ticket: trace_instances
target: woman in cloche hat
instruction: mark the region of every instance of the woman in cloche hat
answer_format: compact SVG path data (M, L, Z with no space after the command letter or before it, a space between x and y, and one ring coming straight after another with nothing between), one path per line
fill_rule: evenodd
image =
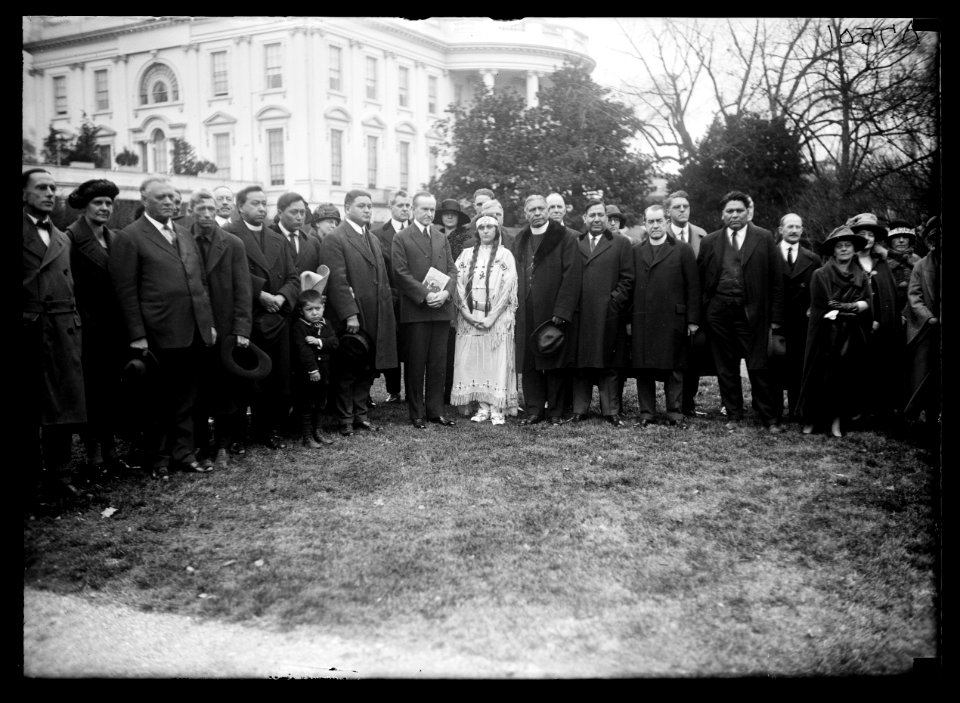
M866 239L845 225L834 230L820 246L825 264L813 274L811 282L811 302L807 342L797 412L804 422L803 433L810 434L818 426L829 424L831 436L841 437L841 423L860 413L863 400L864 368L871 322L870 309L871 292L868 277L856 262L856 252L866 247Z

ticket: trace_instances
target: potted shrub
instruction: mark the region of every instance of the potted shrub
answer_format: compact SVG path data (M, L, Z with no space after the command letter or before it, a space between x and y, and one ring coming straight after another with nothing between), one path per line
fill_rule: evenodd
M125 147L123 151L119 152L115 158L115 160L119 167L119 170L126 171L136 171L136 168L139 162L139 155Z

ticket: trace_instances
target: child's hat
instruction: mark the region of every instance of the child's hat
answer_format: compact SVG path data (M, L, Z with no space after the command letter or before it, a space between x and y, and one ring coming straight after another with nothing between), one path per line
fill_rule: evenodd
M309 290L315 290L322 294L325 288L329 275L329 269L325 264L318 267L318 272L306 271L302 272L300 276L301 284L301 292Z

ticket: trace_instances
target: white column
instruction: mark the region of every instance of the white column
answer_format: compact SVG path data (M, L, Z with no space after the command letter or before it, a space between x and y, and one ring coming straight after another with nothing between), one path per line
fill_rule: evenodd
M485 69L480 71L485 87L489 92L493 92L495 83L495 78L499 71L495 69Z
M539 90L539 79L540 73L536 71L527 71L526 78L526 104L527 108L537 107L538 103L537 95Z

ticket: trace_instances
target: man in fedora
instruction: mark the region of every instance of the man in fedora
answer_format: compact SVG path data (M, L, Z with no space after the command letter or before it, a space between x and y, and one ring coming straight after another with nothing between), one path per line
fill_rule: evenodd
M528 224L520 231L513 243L512 250L517 266L519 308L517 313L515 337L517 367L522 376L522 386L527 415L520 425L533 425L542 422L548 416L552 425L562 425L565 388L568 384L569 370L576 361L577 328L575 315L579 301L582 275L582 257L578 248L578 236L559 222L548 219L546 198L535 193L526 198L524 210ZM566 333L563 348L549 358L536 355L531 335L548 321Z
M219 470L227 468L229 462L227 449L241 434L246 409L243 400L249 395L241 391L244 381L230 374L221 361L222 346L248 347L252 326L252 293L244 245L238 237L225 231L216 224L216 202L212 193L203 188L192 193L189 204L193 222L191 233L197 245L205 274L217 336L216 344L205 352L197 399L194 409L194 423L197 458L205 467L215 466ZM212 416L214 420L214 433L211 439L208 420Z
M604 204L598 200L589 200L584 217L588 230L579 236L578 246L582 261L582 281L579 305L579 321L576 366L572 381L573 419L580 422L587 419L594 384L599 390L601 411L605 421L616 427L623 427L618 389L619 370L628 364L626 325L631 293L634 281L634 270L630 242L625 236L611 232L606 226L607 218Z
M141 185L144 214L117 234L112 248L108 267L126 325L130 346L135 349L149 349L156 357L159 367L159 396L152 401L157 414L151 427L154 473L161 478L165 477L174 462L189 471L204 472L210 469L198 463L195 452L193 412L198 390L204 350L216 343L217 333L209 296L204 283L204 267L198 246L192 235L171 220L176 211L174 186L165 177L149 177Z
M769 366L769 334L779 329L783 320L783 289L782 258L771 233L748 222L747 215L751 200L747 194L732 190L721 199L721 215L725 227L710 234L701 241L698 262L705 321L716 369L721 398L727 413L727 429L734 429L743 419L744 413L740 369L741 359L745 359L750 380L754 407L763 426L771 433L781 432L782 401L778 407L775 384Z
M390 220L372 232L378 239L389 279L393 298L395 318L399 319L400 295L395 282L391 258L392 254L392 247L394 236L409 226L412 210L412 198L403 190L397 190L390 202L391 215ZM388 395L385 402L392 403L401 403L401 370L399 362L396 367L382 370ZM401 347L401 341L398 336L396 344L399 350Z
M27 446L31 471L23 476L25 494L34 488L45 464L50 478L57 480L56 487L75 493L65 473L69 463L73 426L86 422L80 315L76 308L71 262L70 239L53 225L51 217L56 201L57 185L52 175L44 169L34 168L22 173L23 200L22 295L21 366L26 370L26 392L23 396L27 405L18 412L23 440Z
M321 248L321 262L331 270L327 286L328 301L326 311L343 344L343 333L356 334L362 330L371 340L374 369L389 369L398 366L396 344L397 333L390 282L378 239L369 232L373 206L370 194L361 190L351 190L346 194L344 204L346 219L324 238ZM367 415L369 392L376 373L335 361L332 372L336 386L336 406L341 436L351 436L356 431L377 431L381 429L370 422Z
M280 234L264 226L268 199L262 187L255 185L242 188L236 196L240 218L226 226L225 231L237 236L244 246L251 284L252 304L252 341L271 357L272 365L271 375L254 385L251 400L251 432L255 439L271 449L283 449L286 445L278 429L285 424L290 410L290 379L291 359L289 323L299 292L299 284L292 245ZM233 451L242 455L246 451L239 438Z
M404 382L410 419L414 427L424 429L427 421L443 426L452 426L456 421L443 417L444 391L447 368L448 338L455 311L453 300L456 289L457 274L448 239L434 223L436 198L424 190L413 197L414 223L395 236L393 241L392 260L395 282L400 295L400 325L404 364ZM431 268L448 278L442 287L428 286L425 282Z

